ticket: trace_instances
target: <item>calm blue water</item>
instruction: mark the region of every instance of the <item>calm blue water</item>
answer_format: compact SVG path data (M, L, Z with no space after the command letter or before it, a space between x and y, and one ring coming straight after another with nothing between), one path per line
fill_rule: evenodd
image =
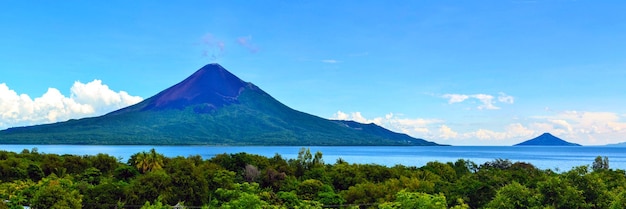
M609 156L610 168L626 169L626 147L528 147L496 146L459 146L425 147L400 147L324 146L322 147L309 147L313 153L320 150L323 154L323 158L326 163L334 163L339 157L350 163L371 164L377 164L391 166L398 164L409 166L422 166L431 161L448 162L453 162L459 159L467 159L479 164L499 158L530 163L542 169L557 169L561 171L568 170L575 166L590 165L596 156ZM300 147L282 146L221 147L209 146L118 146L88 145L0 145L0 150L6 150L16 152L20 152L24 149L38 148L40 153L72 154L79 155L92 155L103 153L122 158L124 163L132 154L143 151L147 151L152 148L168 157L180 156L199 155L206 159L222 153L236 153L243 152L271 157L277 153L286 159L296 158Z

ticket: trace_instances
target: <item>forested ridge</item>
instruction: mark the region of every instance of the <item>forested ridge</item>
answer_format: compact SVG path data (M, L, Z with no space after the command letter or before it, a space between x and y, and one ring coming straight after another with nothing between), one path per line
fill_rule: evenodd
M398 165L392 167L370 164L350 164L340 159L336 162L326 163L322 160L322 153L303 148L296 159L284 159L279 155L268 157L243 153L217 155L209 160L197 155L185 157L165 157L154 150L137 153L125 160L104 154L92 156L63 155L40 153L34 148L19 153L0 151L0 201L0 209L27 206L37 209L48 208L166 208L177 205L187 208L556 208L626 208L626 174L624 170L610 169L608 158L599 157L588 165L582 165L563 172L539 169L528 163L498 159L478 165L470 161L460 159L455 162L430 162L421 167L410 167Z

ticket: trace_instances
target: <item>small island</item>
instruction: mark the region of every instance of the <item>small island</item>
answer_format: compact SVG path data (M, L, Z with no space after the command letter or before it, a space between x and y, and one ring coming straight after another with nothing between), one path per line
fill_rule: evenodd
M568 142L553 135L549 133L545 133L535 138L513 145L514 146L582 146L579 144Z

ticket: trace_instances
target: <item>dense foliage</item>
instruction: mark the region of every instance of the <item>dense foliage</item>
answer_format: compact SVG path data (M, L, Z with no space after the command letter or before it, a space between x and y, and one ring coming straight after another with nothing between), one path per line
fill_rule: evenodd
M333 164L325 163L320 152L313 153L303 148L296 159L284 159L278 154L270 158L246 153L221 154L207 160L197 156L167 158L153 150L134 154L125 162L105 154L90 156L62 155L39 153L36 149L24 150L20 153L0 151L0 201L0 208L21 208L23 204L35 208L170 208L175 205L192 208L427 208L626 208L626 171L610 169L608 159L599 157L589 166L583 165L562 173L538 169L531 164L499 159L479 165L465 160L445 163L432 161L421 167L409 167L398 165L391 167L369 164L349 164L340 159Z

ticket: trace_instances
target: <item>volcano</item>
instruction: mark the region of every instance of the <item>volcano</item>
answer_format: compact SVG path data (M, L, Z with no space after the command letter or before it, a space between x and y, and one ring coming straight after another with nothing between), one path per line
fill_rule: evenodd
M148 99L141 104L132 106L112 113L113 114L119 114L136 111L176 109L183 109L189 106L200 105L206 107L200 107L206 110L214 110L222 107L226 105L237 103L238 97L246 88L251 89L259 89L251 83L246 83L228 71L218 64L209 64L199 70L181 82L171 87Z
M102 116L34 126L11 128L0 132L0 144L118 144L169 145L277 145L310 146L399 145L417 146L438 144L393 132L373 124L362 124L351 121L328 120L289 108L253 84L242 80L218 64L208 64L181 82L137 104L117 110Z
M513 146L581 146L581 145L574 143L568 142L553 135L549 133L546 133L534 138L515 145Z

